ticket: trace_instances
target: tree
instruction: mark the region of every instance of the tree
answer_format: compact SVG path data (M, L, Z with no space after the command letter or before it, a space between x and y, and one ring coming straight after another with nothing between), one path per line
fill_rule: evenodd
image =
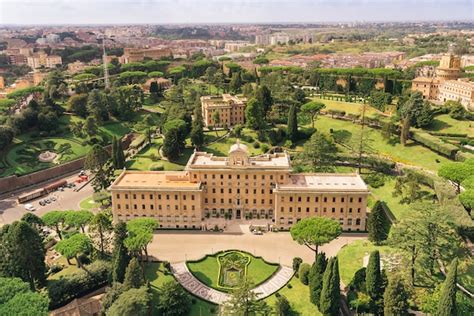
M126 291L121 294L112 305L109 309L106 314L108 316L148 316L150 311L150 303L152 299L152 296L149 292L147 287L144 286L138 289L133 288Z
M137 218L131 220L127 222L128 237L124 241L125 246L136 256L140 256L144 253L147 261L148 257L147 245L152 241L153 237L153 231L158 227L158 223L156 220L149 218Z
M252 291L253 284L250 281L246 280L242 282L241 286L233 291L230 298L223 307L224 313L226 315L244 316L257 315L269 315L270 311L268 305L262 300L258 301L256 293Z
M215 127L219 127L221 123L221 119L219 110L218 109L214 111L212 115L212 120L214 124ZM218 132L216 128L216 136L218 136Z
M125 157L122 146L121 140L115 136L114 136L112 140L112 163L114 168L117 169L123 169L125 165Z
M94 215L93 216L92 212L86 210L76 211L70 210L72 211L66 211L65 214L65 224L69 226L72 226L78 229L80 228L83 234L84 232L85 234L85 226L90 223L90 222Z
M39 231L41 227L45 226L45 224L43 220L39 217L36 215L32 213L26 213L22 216L21 220L27 223L32 227Z
M295 274L298 277L299 268L303 261L300 257L294 257L292 263L292 267Z
M61 229L64 224L65 218L66 213L62 211L51 211L42 216L42 219L46 226L50 228L55 230L59 238L62 239Z
M377 201L372 208L367 221L368 239L378 245L383 241L387 239L390 228L390 224L385 213L384 208L384 201Z
M37 230L33 228L27 223L23 221L18 221L8 225L3 226L0 231L0 276L13 277L19 277L24 281L29 283L32 290L35 290L37 284L41 286L45 284L46 278L45 251L42 242L42 240Z
M68 110L69 111L74 113L84 118L87 117L88 113L87 105L88 95L86 94L77 94L70 97L67 104Z
M75 258L78 268L84 268L79 255L89 252L91 248L91 243L90 239L87 235L78 233L66 239L61 240L56 244L55 249L61 254L67 258L69 265L70 263L69 258Z
M298 139L298 128L297 115L297 111L296 104L292 103L294 104L291 104L288 116L287 131L287 133L288 139L292 141L292 142L296 142Z
M107 108L106 103L104 99L103 93L98 90L99 89L94 89L89 93L87 101L87 107L88 113L94 117L97 122L101 123L108 120L109 118L109 114Z
M300 244L307 246L310 249L315 252L315 260L317 260L318 250L319 247L331 241L339 236L342 231L340 224L335 220L325 217L313 217L311 218L304 218L292 226L290 232L293 239Z
M123 284L117 282L113 282L111 286L106 289L106 292L101 301L101 315L106 315L107 310L109 309L122 293L126 291L123 285Z
M438 307L435 315L439 316L450 315L457 315L456 308L456 302L457 280L457 258L454 258L449 268L448 273L444 282L441 292L441 296L438 303Z
M264 129L265 125L265 119L264 121L265 112L264 114L263 104L259 102L256 98L253 98L249 100L245 109L245 117L247 126L255 130L259 130Z
M327 264L327 260L324 252L322 252L317 255L316 259L311 268L309 275L309 282L310 298L311 302L319 308L321 293L323 285L323 279L324 273L326 269Z
M301 111L307 115L309 115L311 119L312 125L313 129L316 117L325 106L325 104L320 102L312 101L301 106Z
M278 316L287 316L291 315L291 308L290 304L288 300L285 296L281 295L279 296L278 296L276 301L275 304L275 311Z
M329 261L324 274L323 279L323 285L321 293L320 304L319 309L321 313L325 316L339 315L340 299L340 282L339 275L338 262L337 257L332 257Z
M409 315L408 310L409 306L408 301L409 296L401 279L400 276L396 275L389 279L388 285L384 293L384 316L404 316Z
M309 279L308 280L311 267L310 265L306 263L302 263L299 268L298 273L299 278L301 282L305 285L308 285Z
M163 128L164 130L164 139L162 151L165 156L172 160L178 158L182 150L185 146L185 141L187 134L187 129L185 121L181 119L173 119L165 123Z
M336 159L337 148L333 140L329 135L321 133L317 131L311 137L304 145L303 157L310 165L314 171L319 172L327 172L332 170Z
M36 292L32 292L29 287L28 283L24 282L18 278L6 278L0 277L0 315L24 315L47 316L48 314L49 299L43 294Z
M265 85L261 85L257 90L255 94L255 98L257 99L260 104L262 104L265 117L266 118L268 113L271 108L273 104L273 98L270 89Z
M197 97L196 102L194 109L194 117L190 134L191 141L194 147L198 149L204 144L203 120L201 106L199 98L198 99Z
M10 126L4 125L0 125L0 150L5 148L9 145L10 145L13 140L14 134L14 130Z
M474 173L474 164L463 162L464 163L456 162L449 162L441 165L438 171L438 175L441 177L451 181L456 185L457 192L460 193L460 185L462 181L466 179Z
M368 265L366 271L366 290L367 294L371 297L374 307L373 311L378 314L380 310L381 304L380 300L383 295L383 281L381 272L380 267L380 255L378 250L371 252L369 259Z
M306 96L306 95L302 89L296 88L293 94L293 98L298 104L302 104L307 101Z
M232 93L239 93L243 84L242 81L240 72L236 72L232 74L231 80L229 86L231 90Z
M102 255L106 254L105 253L106 243L106 237L105 237L107 233L111 232L112 228L112 222L110 212L102 211L97 213L91 218L89 228L89 232L93 232L98 234L99 244L99 249Z
M113 261L113 265L112 278L114 282L123 282L126 270L130 260L127 250L124 244L124 241L127 237L127 230L125 222L120 222L115 225L114 230L114 242Z
M126 289L134 288L138 288L144 285L144 281L142 273L138 259L135 257L130 260L130 261L127 267L123 283Z
M88 153L85 159L84 168L90 171L94 176L93 184L95 192L98 192L102 190L107 188L110 184L112 179L113 173L113 169L111 163L109 163L109 154L103 147L96 143Z
M400 98L398 112L400 117L402 129L401 128L400 140L402 145L405 146L407 141L409 137L409 132L410 128L413 124L417 114L419 112L418 109L423 108L423 101L422 94L416 90L415 92L411 92L408 96L403 96Z
M158 306L158 310L162 315L177 316L181 316L188 315L191 308L191 299L186 291L180 284L173 280L165 283L158 289L159 298Z
M459 194L459 200L467 210L470 210L474 209L474 189L470 189L463 192Z

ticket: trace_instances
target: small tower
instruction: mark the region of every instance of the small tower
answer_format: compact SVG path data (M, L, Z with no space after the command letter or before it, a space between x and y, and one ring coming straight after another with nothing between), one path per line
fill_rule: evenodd
M103 37L102 40L103 56L103 60L104 76L105 88L108 89L110 88L109 74L107 64L107 57L105 47L105 37Z

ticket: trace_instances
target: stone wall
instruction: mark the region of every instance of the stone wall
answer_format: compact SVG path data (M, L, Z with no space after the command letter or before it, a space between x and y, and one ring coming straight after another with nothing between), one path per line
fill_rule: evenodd
M11 192L23 188L41 183L82 169L84 165L85 157L72 161L57 166L21 176L12 175L4 178L0 178L0 194ZM127 134L122 140L123 149L126 150L130 144L133 138L133 134ZM112 150L110 145L105 148L110 152Z

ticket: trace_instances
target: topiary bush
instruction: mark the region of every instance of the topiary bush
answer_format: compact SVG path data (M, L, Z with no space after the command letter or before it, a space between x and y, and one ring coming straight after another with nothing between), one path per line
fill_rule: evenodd
M298 274L299 276L300 281L305 285L308 285L309 281L309 274L311 267L310 265L306 263L302 263L299 268Z
M303 261L302 258L298 257L294 257L293 259L293 263L292 264L293 270L295 273L298 278L298 274L299 268L300 266Z
M376 173L373 173L369 174L364 177L364 181L371 186L371 187L376 188L382 187L385 183L385 178L383 175Z
M164 165L161 163L154 163L150 165L150 170L153 171L163 171L164 169Z

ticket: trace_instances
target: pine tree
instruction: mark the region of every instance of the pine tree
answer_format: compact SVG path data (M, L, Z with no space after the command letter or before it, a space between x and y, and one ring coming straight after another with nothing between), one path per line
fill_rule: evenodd
M373 312L377 314L381 309L382 302L379 302L383 295L383 281L380 268L380 255L378 250L371 252L369 259L368 265L366 271L366 291L369 296L372 300Z
M373 207L369 215L367 222L368 236L369 240L373 242L378 245L381 242L387 239L389 230L389 225L384 210L384 206L382 201L377 201Z
M315 261L312 266L309 276L309 281L310 299L312 303L319 307L321 294L323 283L323 277L327 264L327 260L324 252L320 252L317 256Z
M457 258L454 258L450 266L449 270L443 285L441 292L441 296L438 303L438 307L437 311L435 315L439 316L450 315L456 315L456 296L457 284L456 286L457 280Z
M403 316L408 315L408 295L402 282L399 276L394 276L389 280L388 285L385 291L384 296L384 316ZM445 315L450 315L449 313Z
M320 304L319 309L322 314L326 316L338 315L339 311L340 303L340 283L337 257L332 257L329 261L324 274L323 279L323 287L321 293Z
M124 282L123 283L126 289L136 288L140 288L144 283L142 272L142 270L139 263L137 258L135 257L130 260L130 261L127 267L125 275Z
M287 131L288 139L294 142L298 140L298 132L297 113L296 104L291 104L288 116Z
M192 126L190 134L191 141L194 146L199 149L204 143L203 121L202 112L201 106L199 98L197 98L194 110L194 117L192 122Z
M113 262L113 266L112 277L114 282L123 282L126 270L130 260L126 247L124 245L124 241L127 236L127 231L125 222L120 222L115 226L114 233L114 245Z

